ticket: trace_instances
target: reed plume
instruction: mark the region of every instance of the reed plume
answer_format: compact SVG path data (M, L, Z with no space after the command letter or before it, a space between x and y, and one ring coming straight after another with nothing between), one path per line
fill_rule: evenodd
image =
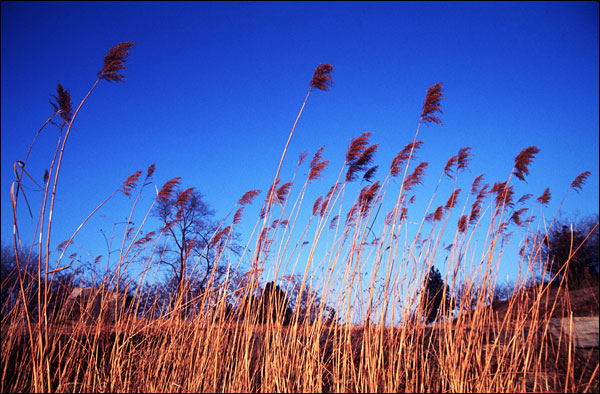
M514 222L517 226L520 226L522 224L521 215L523 215L527 210L527 208L522 208L518 210L513 212L511 216L510 221Z
M329 163L329 160L321 160L322 155L322 151L325 149L323 145L316 153L311 161L309 175L308 180L311 181L319 179L322 177L322 173L326 167Z
M585 171L577 176L571 184L570 187L574 189L578 192L581 191L583 185L587 179L591 174L591 172L589 171Z
M549 188L546 188L542 195L541 195L535 200L538 202L543 205L547 205L549 202L551 198L551 194Z
M350 163L348 170L346 174L346 182L350 182L356 180L358 177L358 173L366 170L371 164L373 160L379 144L375 144L366 148L360 155L357 159Z
M321 64L316 67L314 73L313 78L311 82L311 87L319 89L323 91L327 91L333 84L331 73L333 70L333 66L329 64Z
M517 201L517 205L519 205L525 203L527 201L532 197L533 197L533 194L529 193L524 195Z
M244 207L243 206L239 208L238 208L235 213L233 217L232 223L234 224L238 224L241 223L243 212Z
M329 229L334 229L339 219L339 215L337 215L333 217L330 223Z
M460 148L457 157L457 170L461 170L468 169L468 165L471 159L472 155L469 150L473 149L470 147Z
M187 203L191 197L194 190L194 186L185 190L178 195L176 200L174 205L183 208Z
M121 187L121 191L128 197L130 197L132 192L135 188L137 185L138 180L139 182L139 177L142 173L142 170L139 170L129 176L123 183Z
M447 161L445 166L443 170L443 174L452 179L453 177L453 169L456 163L457 163L458 158L455 154L455 156L450 157Z
M427 124L433 122L442 125L441 121L436 115L437 112L442 113L441 106L441 100L443 100L442 86L443 82L440 82L428 88L425 101L422 112L421 116L422 122Z
M261 193L261 190L257 189L247 191L240 199L238 202L239 205L247 205L251 204L254 199L257 195Z
M508 207L512 207L513 203L513 198L514 192L513 187L506 182L496 182L490 191L492 193L496 193L496 200L495 198L496 207L503 205L503 204Z
M315 201L313 205L312 214L314 217L319 211L320 207L324 197L320 196Z
M515 160L514 173L516 177L525 182L525 175L529 175L529 171L528 167L532 161L535 155L541 151L535 146L531 146L524 149L516 156Z
M288 182L283 185L277 189L276 196L279 203L283 205L292 185L292 182Z
M161 202L165 202L169 201L172 197L176 188L178 187L181 181L181 177L175 177L165 183L158 194L157 199Z
M375 165L365 172L364 176L363 177L363 181L371 183L372 182L372 178L374 177L377 170L378 169L378 165Z
M365 217L371 207L373 201L380 187L380 182L378 181L371 185L364 186L359 195L359 202L360 212L361 216Z
M466 215L462 215L459 220L458 223L458 232L460 233L464 233L467 229L467 217Z
M155 164L153 163L148 167L146 175L146 179L151 178L153 174L155 171Z
M123 81L125 79L124 75L119 72L127 68L123 65L130 53L129 51L136 42L121 42L110 49L104 59L103 65L102 69L98 72L98 76L100 79L104 79L110 82L112 81L119 82Z
M455 207L458 201L458 195L461 191L461 189L455 189L447 201L444 207L445 210L447 210Z
M422 184L424 173L425 175L425 170L428 166L428 162L422 162L416 166L412 174L406 177L404 184L404 190L407 191L411 190L415 185Z
M475 178L471 186L471 194L474 195L478 193L478 190L479 186L483 180L484 175L482 174Z
M67 125L70 123L73 116L73 109L71 101L71 96L68 90L64 89L62 85L59 82L56 90L57 94L52 96L56 101L56 103L50 102L55 112L60 112L61 120L62 118L61 126Z
M390 172L393 177L396 177L401 174L402 166L408 159L412 151L414 156L416 150L418 150L422 145L424 141L416 141L408 144L396 155L392 161L390 168Z
M350 164L356 161L359 157L369 145L369 139L372 133L367 131L362 133L359 137L352 138L346 154L346 163Z

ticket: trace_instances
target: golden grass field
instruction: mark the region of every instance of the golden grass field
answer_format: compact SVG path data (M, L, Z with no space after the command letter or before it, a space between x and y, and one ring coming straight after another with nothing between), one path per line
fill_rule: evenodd
M417 221L420 230L414 236L405 231L406 214L415 188L422 183L426 162L415 163L420 125L441 123L442 83L428 88L413 141L398 153L383 180L367 183L355 197L345 188L351 181L369 176L377 146L370 144L368 132L351 140L337 183L315 203L303 202L307 185L317 181L329 163L319 150L310 161L307 179L279 185L280 170L297 123L312 90L327 90L332 83L332 65L319 65L288 139L253 234L239 257L224 252L242 212L258 193L250 191L239 200L231 225L223 224L213 236L217 262L229 268L223 281L213 281L195 301L204 306L191 317L182 313L187 282L182 283L168 313L151 317L139 315L141 282L152 282L148 268L131 291L136 297L113 324L102 317L90 325L83 317L73 320L66 309L50 310L48 289L55 275L64 272L44 253L35 261L38 289L30 292L20 270L18 281L1 285L17 287L18 300L2 313L2 355L0 385L2 392L529 392L598 392L598 348L576 348L573 330L552 334L549 329L551 319L598 315L598 277L572 291L565 274L572 259L565 262L551 283L538 280L552 274L540 252L544 233L555 221L535 223L532 212L548 204L549 191L527 202L515 201L513 183L524 180L539 148L527 147L515 158L513 171L501 182L484 186L482 177L466 178L471 148L464 148L450 159L440 175L454 179L454 188L445 205L431 209ZM108 52L98 78L75 112L68 92L58 85L54 116L60 116L65 134L47 178L40 228L47 228L39 248L48 247L54 196L66 141L82 105L101 80L121 82L123 65L134 43L120 43ZM315 312L312 319L301 319L299 306L285 320L281 299L273 299L264 307L272 319L260 320L258 310L242 300L260 293L266 275L279 280L290 264L300 269L298 294L309 293L304 306ZM426 324L421 318L430 307L419 291L440 254L442 236L454 238L443 274L445 299L433 324ZM523 247L519 264L523 273L511 297L501 302L494 298L497 268L503 259L504 240L510 230ZM151 252L158 244L161 233L149 238L137 230L133 238L123 238L119 262L98 292L126 287L118 280L140 248ZM243 257L251 262L242 285L231 292L234 275ZM127 178L119 190L131 194L140 184L141 171ZM314 226L303 230L299 239L293 230L299 215L308 215ZM172 197L180 178L174 178L161 188L156 199ZM394 204L377 228L372 226L384 200ZM589 172L577 176L568 189L580 190ZM367 262L373 268L368 278L357 274ZM303 255L293 250L306 239L311 241ZM451 211L464 211L457 223L448 221ZM20 182L15 182L12 196L15 213ZM22 244L15 215L14 245ZM468 203L457 204L461 187ZM329 306L336 311L336 319L328 319ZM291 191L295 183L300 184L294 201ZM149 268L157 262L150 259L141 261ZM187 196L183 192L179 201L182 207ZM319 294L319 304L312 295Z

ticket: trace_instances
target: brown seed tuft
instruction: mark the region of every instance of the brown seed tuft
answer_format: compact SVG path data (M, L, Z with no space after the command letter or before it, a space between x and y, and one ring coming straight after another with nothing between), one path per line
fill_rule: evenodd
M533 194L529 193L524 195L517 201L517 205L519 205L525 203L527 201L532 197L533 197Z
M428 88L425 103L424 102L421 118L424 123L436 123L442 125L441 121L435 114L436 112L443 113L441 109L440 103L443 98L442 87L443 81Z
M581 191L582 187L586 180L591 174L591 172L589 171L585 171L577 176L571 184L570 187L574 189L578 192Z
M329 229L334 229L339 219L339 215L337 215L333 217L330 223Z
M350 182L356 180L358 176L358 172L365 171L372 162L375 154L378 148L378 144L367 147L356 160L350 163L346 176L346 182Z
M259 194L260 194L261 190L257 189L253 190L251 190L246 192L240 199L238 202L239 205L246 205L251 204L254 198Z
M458 199L458 195L461 191L461 189L455 189L452 193L444 207L445 211L446 210L450 209L456 206Z
M193 191L194 191L194 187L192 187L185 190L178 195L176 200L175 203L176 206L183 207L185 206L192 195Z
M98 73L99 78L104 79L110 82L110 81L121 82L126 78L119 71L127 68L123 65L130 53L129 52L130 49L136 42L121 42L109 50L107 54L104 58L103 68Z
M121 187L121 191L128 197L130 197L132 192L135 188L137 185L138 180L139 182L139 177L142 173L142 170L139 170L129 176L123 183Z
M153 163L148 167L147 172L146 178L148 179L149 178L152 176L155 170L155 164Z
M357 160L357 159L364 151L368 147L369 143L369 139L372 133L367 131L364 132L358 137L353 138L351 141L346 154L346 164L350 164Z
M316 153L311 161L308 180L310 181L320 179L324 170L328 164L330 160L323 161L321 160L322 156L322 151L325 149L323 145Z
M416 141L408 144L399 152L393 160L390 169L391 175L395 177L401 174L402 166L408 159L413 153L423 145L423 141Z
M444 175L445 175L451 179L453 179L453 168L457 162L458 158L457 156L453 156L448 159L443 171Z
M546 188L542 195L535 200L543 205L547 205L549 202L551 198L551 194L549 188Z
M437 207L434 213L433 221L440 221L442 218L444 209L443 206L438 206L440 207Z
M478 190L479 186L483 180L484 175L482 174L477 177L474 180L471 187L471 194L474 195L478 193Z
M514 173L516 177L525 182L525 175L529 175L529 171L528 167L532 161L535 155L541 151L535 146L531 146L524 149L516 156L515 161Z
M416 166L412 174L411 174L405 179L404 186L405 191L409 191L415 186L422 183L425 172L426 167L428 166L428 162L423 162Z
M277 189L276 196L279 203L282 204L284 203L292 185L292 182L288 182L283 185Z
M177 188L180 183L181 179L181 177L176 177L166 182L161 189L157 197L159 201L163 202L167 202L170 198L171 199L175 189Z
M378 191L380 186L380 182L378 181L371 185L363 187L360 193L358 203L360 207L360 212L363 217L365 217L371 207L373 201Z
M457 163L457 170L463 170L468 168L468 163L470 162L472 154L470 153L471 147L467 147L459 149Z
M458 223L458 232L460 233L464 233L467 229L467 217L466 215L462 215L459 220Z
M235 214L234 215L232 223L234 224L238 224L241 223L243 212L244 207L243 206L239 208L238 208Z
M58 82L57 89L57 95L52 95L56 101L56 103L50 102L50 103L56 112L60 112L61 118L62 119L61 126L68 125L71 121L73 114L73 112L70 94L68 90L64 89L62 85Z
M371 183L372 182L372 178L374 177L376 172L378 168L377 164L376 166L371 167L370 169L366 171L363 177L363 181Z
M320 195L317 200L314 202L313 206L312 215L315 216L319 211L321 203L323 199L322 195L321 197Z
M333 84L331 73L333 70L333 66L329 64L321 64L316 67L314 73L313 78L311 82L311 86L324 91L327 91Z

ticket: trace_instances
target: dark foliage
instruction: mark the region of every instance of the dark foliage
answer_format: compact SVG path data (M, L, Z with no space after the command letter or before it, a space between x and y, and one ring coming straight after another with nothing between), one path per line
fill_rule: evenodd
M423 317L426 323L433 323L438 317L438 312L448 300L449 296L449 287L445 283L440 273L436 268L432 266L427 277L423 292L423 296L421 300L422 304ZM444 286L446 290L444 293Z
M564 219L557 222L543 239L541 250L542 261L547 261L551 276L557 275L560 280L566 274L568 287L577 287L585 283L590 274L598 272L599 261L598 214L574 222Z

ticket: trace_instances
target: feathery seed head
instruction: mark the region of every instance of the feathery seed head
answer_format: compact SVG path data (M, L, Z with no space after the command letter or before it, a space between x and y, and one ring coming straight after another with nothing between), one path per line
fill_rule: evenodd
M73 114L73 112L70 94L68 90L64 89L62 85L58 82L57 89L57 95L51 95L56 100L56 104L50 101L50 103L56 112L60 112L61 118L62 119L61 126L68 125L71 121Z
M587 179L591 174L591 172L589 171L585 171L577 176L571 184L570 187L574 189L578 192L581 191L583 185Z
M99 78L109 81L121 82L125 79L124 75L119 72L127 68L123 65L130 53L129 50L136 42L121 42L110 49L104 58L103 67L98 73Z
M331 73L333 70L333 66L329 64L321 64L316 67L314 73L313 78L311 82L311 86L324 91L327 91L333 84Z
M535 146L531 146L524 149L516 156L515 160L515 164L514 173L517 178L525 182L525 175L529 174L528 166L532 161L535 155L541 151Z
M424 123L436 123L442 125L441 121L435 114L436 112L443 113L441 109L440 103L443 98L442 87L443 81L428 88L425 103L424 102L421 118Z

